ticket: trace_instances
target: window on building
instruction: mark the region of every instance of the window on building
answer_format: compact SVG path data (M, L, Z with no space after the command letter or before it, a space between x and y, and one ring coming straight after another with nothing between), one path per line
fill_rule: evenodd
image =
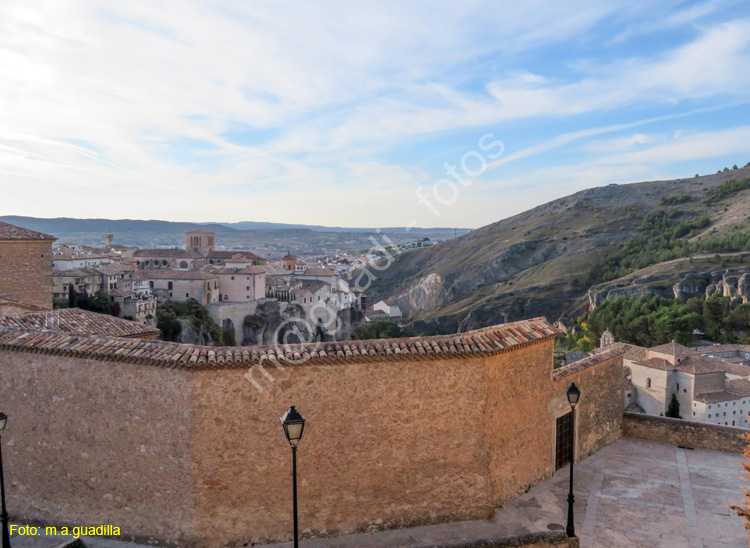
M186 298L189 298L189 293L186 293Z
M709 404L708 409L711 409L711 405L710 406Z
M723 416L726 416L726 412L725 413L724 411Z
M676 386L677 391L679 391L680 387L679 383L677 383Z
M173 282L171 281L169 282L168 283L168 290L173 290Z
M735 426L735 421L732 421L732 425Z
M694 417L696 414L696 413L694 410L692 414L693 414Z
M652 379L648 378L646 380L646 387L649 388L652 386L651 380Z
M683 393L686 393L687 392L686 389L683 389Z
M708 414L708 418L711 418L711 414Z

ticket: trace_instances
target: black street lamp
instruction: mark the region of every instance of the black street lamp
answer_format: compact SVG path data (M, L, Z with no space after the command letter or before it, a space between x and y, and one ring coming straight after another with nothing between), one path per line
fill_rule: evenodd
M1 515L2 523L2 548L11 548L8 524L8 515L6 507L4 481L2 457L2 445L0 442L0 497L2 505L2 511ZM4 413L0 411L0 436L3 430L4 431L7 424L8 416Z
M294 548L298 548L298 523L297 500L297 483L296 460L296 453L297 447L301 439L305 423L305 419L297 410L295 405L291 405L285 414L280 419L287 439L292 449L293 461L293 517L294 539Z
M567 398L571 408L572 417L570 431L570 481L568 499L568 513L566 531L567 537L575 537L574 518L574 508L573 479L573 471L575 447L575 408L581 395L581 391L573 381L566 391Z

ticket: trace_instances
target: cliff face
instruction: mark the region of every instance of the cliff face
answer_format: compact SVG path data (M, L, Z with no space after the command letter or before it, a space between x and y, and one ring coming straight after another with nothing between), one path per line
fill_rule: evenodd
M210 305L209 312L214 320L225 333L232 332L237 345L242 346L267 345L276 344L285 333L298 332L300 336L294 335L287 342L298 342L298 339L312 340L318 318L309 317L308 309L299 304L282 302L270 299L265 299L247 303L229 303ZM325 318L326 325L330 326L326 340L349 340L355 328L361 324L364 318L363 314L360 310L349 309L338 311L336 320Z
M655 210L677 212L678 221L707 215L711 223L699 236L735 234L750 215L750 190L745 190L711 204L704 201L708 193L730 179L750 177L750 167L724 173L687 179L599 187L576 193L431 247L400 253L384 271L372 272L377 275L368 290L371 302L389 298L397 302L417 332L466 330L490 324L543 315L551 321L573 318L604 299L620 295L637 296L692 296L716 290L733 298L746 298L748 279L742 271L725 275L720 263L711 256L699 266L683 266L677 270L666 268L652 274L654 279L618 280L590 289L584 283L590 266L613 253L639 233L645 215Z
M592 287L588 293L589 304L592 309L606 300L613 300L620 296L652 298L656 296L679 299L683 301L695 297L708 298L715 294L732 299L732 307L750 302L750 266L735 266L722 269L691 270L641 275L634 273L629 277ZM750 255L743 254L734 258L750 261ZM690 266L687 261L683 261L686 266Z

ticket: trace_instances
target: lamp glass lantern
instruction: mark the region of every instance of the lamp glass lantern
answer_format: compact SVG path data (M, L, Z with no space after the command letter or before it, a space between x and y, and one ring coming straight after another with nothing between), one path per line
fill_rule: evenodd
M292 405L280 419L287 439L292 447L297 447L297 446L301 440L305 423L305 419L299 412L294 405Z
M569 385L566 391L567 398L570 405L574 408L580 399L581 391L574 382Z
M7 423L8 417L5 413L1 412L0 413L0 432L4 431L6 427Z

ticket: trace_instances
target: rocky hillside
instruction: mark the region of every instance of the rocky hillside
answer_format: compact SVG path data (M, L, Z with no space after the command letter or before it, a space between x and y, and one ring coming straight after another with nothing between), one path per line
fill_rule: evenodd
M593 188L551 202L435 246L404 253L373 283L369 291L374 302L382 298L396 299L416 332L463 331L490 324L543 315L552 321L574 317L589 309L589 287L610 284L593 290L599 299L604 289L633 285L633 274L643 269L669 263L660 273L670 272L671 279L659 282L670 287L681 279L681 274L693 271L696 275L724 269L719 263L728 259L715 256L714 251L726 253L750 249L750 166L713 175L668 181L658 181ZM699 268L686 257L694 255L702 257Z

